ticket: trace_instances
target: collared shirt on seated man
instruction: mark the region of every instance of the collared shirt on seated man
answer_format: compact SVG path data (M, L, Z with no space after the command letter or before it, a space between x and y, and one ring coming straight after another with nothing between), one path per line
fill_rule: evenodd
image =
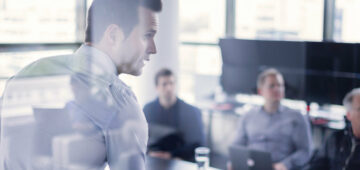
M292 169L296 169L303 166L309 159L311 152L311 142L310 129L309 125L301 113L297 111L281 105L281 100L284 96L284 81L282 76L276 69L267 69L258 77L258 93L264 97L265 103L263 106L257 107L251 110L242 117L238 125L237 134L234 145L240 145L248 147L250 149L265 151L271 153L273 164L275 170Z

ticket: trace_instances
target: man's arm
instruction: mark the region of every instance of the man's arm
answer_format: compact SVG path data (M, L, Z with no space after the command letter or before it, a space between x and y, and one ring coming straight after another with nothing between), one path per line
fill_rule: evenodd
M205 131L203 122L202 118L202 114L200 110L196 108L193 114L193 117L189 117L186 119L190 120L188 122L194 126L189 133L191 133L191 138L193 138L189 141L193 141L188 145L190 146L192 145L205 146L206 141L205 136Z
M295 152L282 161L280 162L282 163L289 169L301 167L305 165L308 161L310 157L312 150L311 134L310 131L309 123L307 123L302 115L299 115L298 120L294 128L294 132L292 132L292 140L294 143L296 150Z
M145 170L145 159L146 145L142 142L145 140L141 138L137 131L138 125L139 122L133 121L127 121L125 126L119 129L114 129L112 128L105 131L104 134L106 142L107 157L107 161L111 170L115 170L119 169L124 170Z
M245 127L246 117L246 115L245 115L241 117L238 123L236 131L236 136L234 141L232 145L237 145L246 146L247 144L248 139Z
M82 108L85 114L91 121L91 122L99 127L99 131L103 134L106 153L106 157L104 161L108 163L111 170L145 170L145 156L148 133L148 129L145 117L132 92L125 88L114 86L116 85L110 86L108 91L101 83L98 87L96 83L87 83L91 80L84 79L85 81L75 76L72 81L72 87L74 92L76 104ZM97 93L90 93L93 89L98 89Z
M185 144L185 145L171 152L171 156L174 158L182 158L188 161L195 161L194 159L195 149L200 146L201 146L200 144L196 143L188 143L190 144Z
M145 158L146 148L148 140L148 126L144 115L136 100L132 94L118 92L111 89L114 96L114 101L117 105L117 111L111 121L105 129L104 136L105 136L107 155L107 161L109 165L111 170L115 170L119 169L124 170L145 170Z
M200 110L197 108L191 108L184 110L185 112L179 114L186 114L186 117L182 118L186 120L182 123L186 123L185 126L187 126L186 130L187 131L183 132L186 137L184 146L180 147L175 150L171 152L172 157L178 157L183 158L190 161L194 161L194 152L196 148L201 146L205 146L206 141L205 136L205 131L202 118L202 114ZM181 116L185 116L185 115L181 115Z

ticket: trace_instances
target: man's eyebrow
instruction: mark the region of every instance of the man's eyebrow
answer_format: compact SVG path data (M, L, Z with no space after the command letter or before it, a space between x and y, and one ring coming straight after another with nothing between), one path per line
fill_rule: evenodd
M146 32L148 33L156 33L157 31L153 29L151 29Z
M151 33L152 34L156 34L157 31L153 29L149 29L151 30L146 31L146 34Z

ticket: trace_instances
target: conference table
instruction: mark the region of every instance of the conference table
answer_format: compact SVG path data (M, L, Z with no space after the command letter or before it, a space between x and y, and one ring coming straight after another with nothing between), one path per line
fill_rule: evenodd
M197 164L195 163L175 159L169 160L162 159L149 156L147 156L146 159L146 169L149 170L198 170L197 168ZM208 170L220 170L215 168L209 167Z
M197 165L194 163L181 160L173 159L169 160L152 157L147 155L146 158L146 170L198 170ZM210 167L206 170L220 170L215 168L214 168ZM105 170L109 170L109 167L106 167Z

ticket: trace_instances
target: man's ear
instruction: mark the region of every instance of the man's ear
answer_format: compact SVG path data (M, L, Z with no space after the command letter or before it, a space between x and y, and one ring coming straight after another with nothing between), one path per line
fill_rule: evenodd
M105 39L107 43L112 44L114 44L120 41L123 41L124 39L124 34L121 28L118 26L114 24L110 24L112 25L109 25L106 29L104 33L104 39Z
M155 89L157 93L158 92L159 94L160 90L159 85L155 85Z
M262 92L260 88L257 88L257 93L260 95L262 95Z

